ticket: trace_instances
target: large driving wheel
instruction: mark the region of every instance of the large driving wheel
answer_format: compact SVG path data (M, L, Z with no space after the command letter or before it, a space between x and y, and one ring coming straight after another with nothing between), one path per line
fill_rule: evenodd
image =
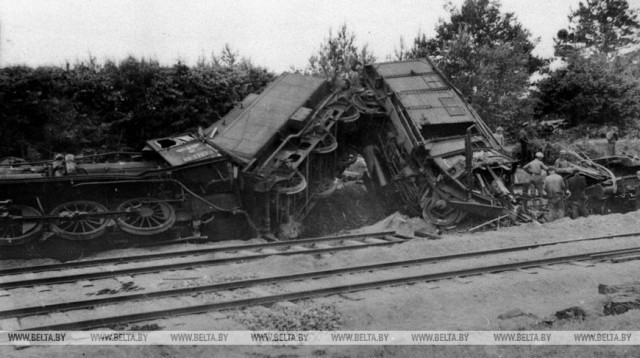
M422 206L423 208L423 218L428 221L436 225L445 226L450 226L458 223L466 217L466 212L452 207L444 199L440 199L436 194L425 199Z
M353 106L348 106L341 116L339 120L343 123L351 123L359 119L360 117L360 112L357 108Z
M306 178L298 171L296 171L293 176L289 179L278 182L275 186L275 191L279 194L284 194L291 195L299 193L306 189L307 185Z
M116 211L128 213L117 218L117 224L123 231L137 235L151 235L161 233L166 231L173 226L176 220L176 216L174 208L168 203L151 198L137 198L128 200L119 205Z
M314 146L313 152L320 154L326 154L334 151L338 147L338 143L336 139L333 135L329 134L327 134L318 144L315 148Z
M337 188L337 184L335 180L330 178L324 178L318 182L315 188L313 195L314 198L324 198L328 197L335 192L336 188Z
M74 201L60 205L52 210L51 215L60 217L54 221L51 226L54 233L60 237L71 240L91 240L100 237L105 233L109 220L106 216L100 214L107 212L107 208L97 202L87 201Z
M37 218L43 215L36 209L32 207L23 205L9 205L0 218L0 245L17 245L26 243L38 237L43 227L43 222Z

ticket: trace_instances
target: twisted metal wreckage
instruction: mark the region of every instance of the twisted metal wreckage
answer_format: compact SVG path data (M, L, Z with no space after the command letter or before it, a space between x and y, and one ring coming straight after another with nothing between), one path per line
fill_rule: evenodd
M208 128L197 133L150 140L141 152L106 153L90 156L59 155L52 161L26 162L18 158L7 158L0 167L0 197L4 200L0 214L0 245L15 245L55 235L68 240L93 240L107 233L122 232L139 236L155 235L173 230L198 236L203 231L214 235L213 223L239 217L258 234L275 234L283 238L299 236L302 221L309 213L316 201L331 194L336 188L336 178L362 154L369 172L364 178L368 188L387 198L401 198L406 209L421 212L426 219L438 225L453 226L470 214L510 222L535 220L539 209L524 194L513 191L516 163L497 142L488 127L429 59L381 63L365 66L361 74L361 84L334 90L322 79L294 74L284 74L275 79L262 93L249 95L232 111ZM579 156L576 164L588 179L590 197L600 200L616 195L624 185L606 167Z

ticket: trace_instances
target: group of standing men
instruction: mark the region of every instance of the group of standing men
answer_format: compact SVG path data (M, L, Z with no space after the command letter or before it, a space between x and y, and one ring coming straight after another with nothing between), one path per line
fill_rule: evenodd
M553 167L546 166L542 161L544 156L541 152L537 152L533 160L529 162L529 149L528 151L529 140L527 130L527 123L524 123L518 134L517 138L520 144L522 168L531 176L528 189L529 192L532 186L539 196L546 194L548 201L547 207L548 209L547 221L553 221L558 219L564 217L567 201L570 205L571 209L571 216L574 220L580 216L588 217L588 211L586 208L586 180L580 173L578 169L572 166L566 158L567 152L561 149L559 158L556 160ZM566 180L559 174L571 174ZM496 139L504 138L502 132L498 130L496 131L501 137ZM549 174L545 177L543 171L545 171Z
M562 150L553 167L548 167L542 162L543 154L538 152L535 159L525 165L523 169L531 176L529 189L533 186L539 197L546 193L548 201L547 206L548 210L547 221L552 221L564 217L567 201L571 207L571 216L573 220L581 216L588 217L588 212L586 208L586 179L582 176L577 168L571 166L566 157L566 151ZM572 173L566 180L559 173ZM549 174L545 177L543 175L543 170Z

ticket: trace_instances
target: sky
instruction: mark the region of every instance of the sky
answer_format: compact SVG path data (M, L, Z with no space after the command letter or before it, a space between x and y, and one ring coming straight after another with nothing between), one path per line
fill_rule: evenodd
M443 8L447 0L0 0L0 66L24 65L33 66L62 66L67 62L86 61L91 55L101 62L108 60L120 61L130 55L139 58L153 59L169 66L180 61L193 66L200 57L210 60L212 54L219 55L225 43L257 65L264 66L278 73L289 69L306 67L309 57L316 51L331 29L335 30L344 23L356 34L359 45L367 44L378 60L384 60L398 48L402 36L408 45L420 30L428 36L435 34L434 30L440 18L448 19L448 12ZM553 38L558 30L567 26L569 10L577 8L578 0L501 0L503 12L514 12L519 20L540 42L534 51L538 56L549 57L553 56ZM632 7L640 8L640 0L630 0ZM464 0L450 0L455 5L460 6Z

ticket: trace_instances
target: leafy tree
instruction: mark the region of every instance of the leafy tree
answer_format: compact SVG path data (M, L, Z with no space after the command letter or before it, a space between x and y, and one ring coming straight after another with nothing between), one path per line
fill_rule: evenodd
M548 115L560 116L567 119L573 125L582 124L609 125L613 124L624 126L635 118L640 118L640 87L638 82L640 69L636 61L638 56L636 52L619 58L614 61L609 60L605 54L599 54L588 57L575 56L566 66L553 72L538 83L537 95L540 99L537 110L541 116ZM632 57L636 58L635 62Z
M360 48L356 44L356 37L355 33L349 31L346 24L342 24L335 37L330 29L329 36L321 45L316 54L310 57L308 66L305 73L326 78L333 83L341 76L349 73L358 63L362 64L367 63L374 62L375 58L369 50L366 44Z
M578 8L569 15L570 24L568 29L559 30L555 46L555 53L564 59L564 67L547 73L547 77L539 82L536 95L539 100L536 110L539 116L561 116L568 119L573 125L584 124L606 125L615 124L620 126L637 125L633 123L640 115L640 67L638 63L638 50L624 54L619 50L640 43L636 33L640 28L635 11L630 9L626 0L589 0L580 3Z
M572 11L569 17L570 25L568 29L563 29L559 31L555 40L555 52L557 56L566 57L571 56L574 52L587 50L599 52L609 55L615 55L621 48L640 43L638 31L640 27L637 11L630 8L627 0L588 0L580 2L577 10Z
M418 58L428 56L433 57L437 60L441 57L446 56L451 42L456 40L463 31L469 38L469 42L474 48L489 47L494 47L517 42L519 47L518 49L528 57L527 70L530 74L535 72L545 65L545 61L533 55L532 52L538 41L531 39L531 33L521 25L514 13L501 11L501 4L499 0L466 0L459 9L451 4L446 6L450 13L449 21L441 19L436 28L436 36L430 40L420 31L414 40L414 46L409 52L409 57Z
M146 140L177 134L211 124L231 109L236 102L252 92L259 92L274 76L265 69L253 66L249 60L240 57L227 46L221 58L212 58L211 62L201 61L193 69L181 63L166 68L154 61L140 60L130 57L117 64L109 60L102 66L93 59L64 67L42 67L35 69L24 67L9 67L0 69L0 136L0 156L18 156L30 159L51 158L57 152L79 153L84 148L121 150L138 149Z

